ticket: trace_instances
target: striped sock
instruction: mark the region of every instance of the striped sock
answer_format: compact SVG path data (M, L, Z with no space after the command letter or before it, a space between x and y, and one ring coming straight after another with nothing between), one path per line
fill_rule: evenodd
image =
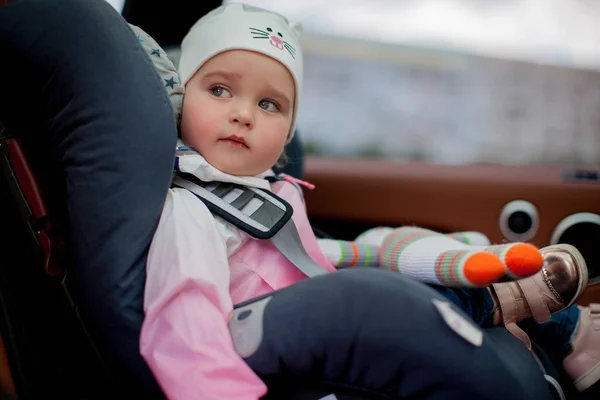
M359 235L354 241L358 243L368 243L381 245L386 237L395 229L391 227L378 226L378 227L369 229ZM480 246L488 246L492 244L485 235L476 231L463 231L459 232L454 232L446 235L465 244Z
M332 264L337 268L348 268L358 266L365 267L378 266L379 258L379 253L380 247L375 245L338 240L328 239L318 239L318 243L323 253Z
M401 228L379 227L367 230L357 237L355 242L358 246L365 245L382 246L392 233L399 231L414 233L418 231L434 235L441 235L456 241L446 243L454 250L483 251L496 255L504 265L505 270L503 280L512 280L524 278L535 274L542 268L544 261L539 249L530 244L520 242L497 245L491 245L489 240L484 234L474 231L456 232L445 235L423 228L405 226ZM392 262L388 260L382 265L388 268L398 270L398 268L391 268ZM336 252L334 257L338 260L339 256ZM351 248L346 254L352 254ZM443 262L448 262L446 257ZM383 258L380 262L384 262Z
M493 254L479 249L475 249L446 235L420 228L404 227L395 230L387 237L382 246L380 254L380 265L386 268L400 272L421 281L447 286L464 287L483 287L499 281L505 274L505 267L501 260Z

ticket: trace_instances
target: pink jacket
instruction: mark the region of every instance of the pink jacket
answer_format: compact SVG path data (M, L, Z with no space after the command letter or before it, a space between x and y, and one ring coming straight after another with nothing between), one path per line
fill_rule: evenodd
M269 241L256 240L212 214L192 193L182 189L171 189L168 193L160 222L151 245L147 265L147 276L144 306L146 315L140 338L140 351L168 398L178 399L235 400L256 400L266 393L266 387L234 350L227 323L234 304L285 287L305 278ZM308 221L304 205L298 189L290 183L278 182L270 186L273 192L290 203L294 209L293 218L305 248L314 261L330 271L336 270L321 252ZM258 187L256 178L250 178L249 183ZM261 179L260 185L268 188L268 182Z

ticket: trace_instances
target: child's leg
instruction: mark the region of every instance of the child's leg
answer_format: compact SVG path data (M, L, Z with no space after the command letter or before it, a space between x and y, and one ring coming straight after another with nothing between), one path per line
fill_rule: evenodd
M487 288L456 288L430 284L429 286L454 304L472 318L473 321L479 326L485 328L493 326L493 312L495 304L490 292Z
M333 266L339 269L346 268L351 268L356 266L369 267L375 267L379 266L379 256L380 246L372 244L353 242L331 239L318 239L317 241L323 253Z
M382 227L370 230L359 236L355 242L351 242L329 239L318 239L321 250L336 268L344 268L358 266L380 266L403 273L423 282L458 287L484 287L508 277L512 279L539 271L544 261L536 248L530 245L520 243L508 245L482 248L467 245L448 236L423 229L407 227L396 229ZM510 272L520 266L520 275Z
M355 240L355 242L373 244L381 246L386 237L396 228L379 226L368 230L360 234ZM464 231L460 232L453 232L446 235L465 244L477 246L488 246L492 244L485 235L479 232L473 231Z
M395 228L385 239L382 246L380 264L384 267L420 277L419 279L431 283L447 286L482 286L499 281L504 274L510 279L533 275L540 270L543 265L543 259L538 249L530 244L518 243L489 247L470 246L453 239L447 235L440 234L426 229L410 227Z
M323 253L334 266L339 269L357 266L381 266L388 269L400 272L422 282L457 287L483 287L499 281L505 276L505 268L500 259L492 254L484 251L457 250L448 251L444 250L458 247L456 243L445 248L433 247L411 249L407 251L403 251L400 259L400 253L393 250L384 258L382 249L376 245L328 239L319 239L318 242ZM454 243L454 239L445 238ZM396 260L393 264L389 260Z
M548 398L550 393L544 380L539 378L539 369L533 357L521 346L512 342L499 347L484 331L481 345L473 345L440 316L440 310L432 304L432 300L443 300L436 293L404 276L375 268L363 268L346 270L305 280L272 294L264 312L252 312L240 327L263 326L260 345L254 354L244 357L250 367L261 376L273 376L284 368L287 374L305 375L310 374L313 381L320 379L350 388L357 387L367 389L369 393L385 398L480 399L496 400L522 398L527 399ZM315 372L308 368L316 363L321 367ZM260 318L259 324L249 323L254 318ZM235 313L240 313L248 309L240 308ZM457 307L450 305L452 310L458 312ZM283 325L287 334L281 334ZM461 321L470 324L468 318Z
M472 231L451 233L446 235L422 228L405 226L400 228L380 227L368 230L357 237L355 242L362 243L375 244L383 247L392 235L414 234L418 231L425 233L426 232L431 236L438 236L445 237L454 241L445 240L444 248L448 250L462 250L485 251L496 255L502 262L505 267L505 277L509 280L524 278L533 275L541 269L543 261L538 249L533 245L519 242L499 245L491 245L487 237L479 232ZM403 260L389 260L387 267L392 267L395 262L401 267ZM478 284L474 286L482 286Z

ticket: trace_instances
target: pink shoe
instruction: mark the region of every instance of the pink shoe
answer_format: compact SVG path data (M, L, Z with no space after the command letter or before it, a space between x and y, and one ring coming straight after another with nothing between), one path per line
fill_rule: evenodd
M590 304L589 307L580 307L580 315L577 327L575 333L575 338L572 343L572 351L563 361L563 368L572 379L578 391L584 391L600 380L600 304Z
M537 322L542 323L550 319L551 315L567 308L576 303L582 295L588 282L588 272L586 264L581 254L575 247L565 244L559 244L540 249L545 262L544 267L533 276L516 281L494 284L490 290L497 306L494 312L494 324L498 325L503 324L509 332L518 338L531 350L531 342L528 335L516 324L522 320L533 317Z

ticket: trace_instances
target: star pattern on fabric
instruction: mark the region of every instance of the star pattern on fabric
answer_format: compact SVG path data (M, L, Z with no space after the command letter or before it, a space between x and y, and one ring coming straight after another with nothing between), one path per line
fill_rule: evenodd
M139 43L143 43L144 41L138 34L137 39Z
M160 50L158 49L152 49L151 55L156 55L157 57L161 57L160 52Z
M173 77L169 78L171 79L164 79L165 83L166 81L165 87L170 87L172 90L174 87L174 86L176 83Z

